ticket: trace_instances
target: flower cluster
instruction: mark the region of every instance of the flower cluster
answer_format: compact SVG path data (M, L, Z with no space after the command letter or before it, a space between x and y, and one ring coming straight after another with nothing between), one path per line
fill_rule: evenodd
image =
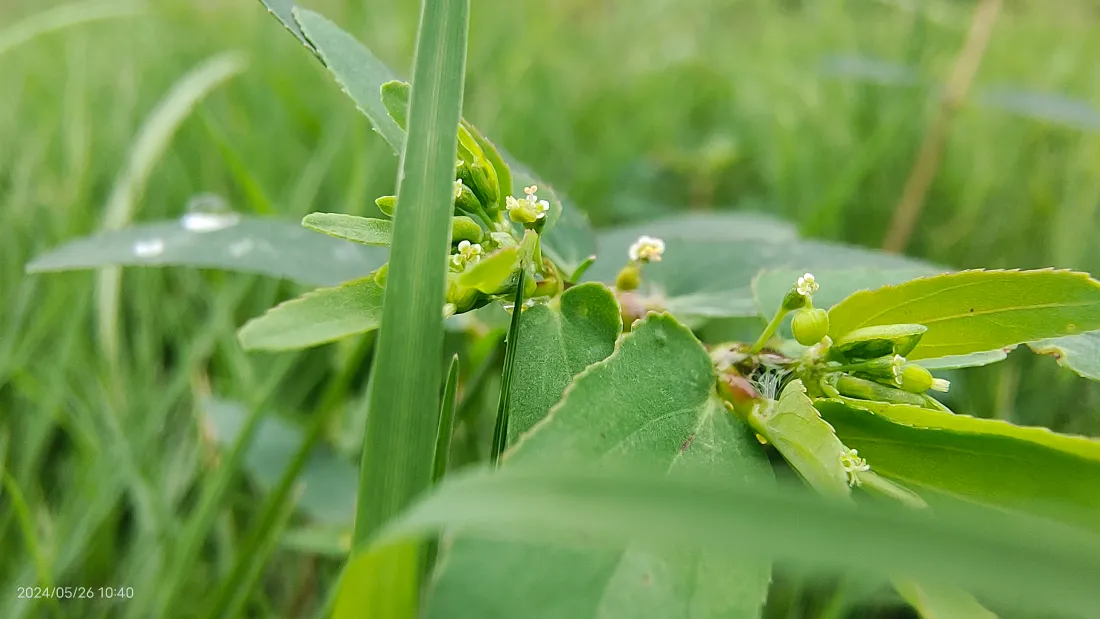
M665 249L665 243L659 238L642 235L637 240L629 249L628 255L630 260L636 262L660 262Z
M539 200L537 194L537 186L532 185L524 189L525 197L518 200L510 195L506 199L506 206L510 219L518 223L531 224L545 218L550 208L549 202L545 200Z
M451 256L451 261L452 265L459 269L464 269L468 266L479 262L483 254L483 249L481 245L467 240L462 240L457 247L458 252Z
M861 483L858 476L858 473L869 471L871 468L864 458L859 457L857 449L850 449L840 454L840 462L844 470L848 477L848 482L850 486L857 486Z
M817 291L819 287L813 274L809 273L805 273L803 276L799 277L796 283L796 290L798 294L804 297L808 297Z

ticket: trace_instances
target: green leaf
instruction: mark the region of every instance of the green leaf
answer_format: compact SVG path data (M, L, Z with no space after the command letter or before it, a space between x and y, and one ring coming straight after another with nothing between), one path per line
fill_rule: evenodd
M1017 426L1001 420L982 419L911 406L842 398L834 400L818 400L814 404L848 447L856 448L877 473L918 491L933 507L937 496L979 503L1066 522L1100 531L1100 441L1090 438L1057 434L1045 428Z
M996 615L985 608L971 595L954 586L924 582L919 583L911 580L898 580L894 583L896 589L910 605L916 609L922 619L997 619Z
M331 286L367 275L386 262L386 250L369 247L310 233L295 222L232 216L224 227L208 231L189 229L182 220L142 224L118 231L106 232L71 241L35 259L26 267L29 273L53 272L94 269L110 266L179 266L228 270L284 278L307 285Z
M418 571L420 548L418 544L406 542L385 547L378 551L352 556L340 580L333 619L391 619L416 617L419 593L419 579L405 577Z
M800 272L873 266L884 270L937 268L927 263L874 251L811 241L756 242L731 240L714 240L718 232L689 226L677 235L674 228L662 233L667 248L660 263L646 264L642 273L642 285L637 292L641 302L652 309L665 309L682 321L695 325L714 318L753 317L759 314L752 290L752 279L763 269L784 268ZM610 233L603 233L600 243L600 258L585 275L585 279L613 284L620 269L627 263L628 236L620 233L608 241ZM738 230L753 230L751 225L738 226L731 216L729 236L741 234ZM647 228L640 226L634 230L644 232Z
M1100 584L1100 537L1036 519L973 505L955 505L933 513L884 504L858 505L822 498L793 486L773 487L732 479L716 482L703 477L640 475L605 466L576 469L558 464L544 467L512 467L453 475L397 519L374 541L381 548L388 542L441 531L458 531L484 539L530 539L566 551L565 543L589 548L614 547L629 539L656 547L703 548L743 560L764 555L783 561L841 572L868 582L884 581L894 575L954 583L1000 604L1034 612L1063 612L1088 616L1095 612L1096 592ZM470 581L488 580L496 586L479 603L494 603L502 596L519 599L525 591L509 588L513 577L528 577L479 563L480 573L465 574ZM546 598L528 600L529 605L572 600L580 589L548 591ZM536 616L486 613L477 617ZM725 581L727 592L739 587L736 580ZM469 611L454 607L452 615L460 618ZM589 617L598 615L582 612L558 616ZM583 573L576 580L588 583Z
M557 300L524 310L521 316L517 346L524 353L516 360L515 373L521 379L513 382L511 394L512 409L508 431L510 445L544 418L552 406L560 400L564 391L576 375L590 365L605 358L613 352L615 343L622 331L622 322L618 304L610 290L601 284L587 283L567 289Z
M316 50L305 36L294 17L295 5L293 0L261 0L270 13L290 32L304 45L316 54Z
M515 274L520 265L521 257L521 251L519 246L511 246L499 250L483 259L460 276L459 283L463 286L474 288L486 294L493 294L498 292Z
M502 470L541 463L584 462L603 465L623 461L646 468L654 467L688 478L708 473L762 481L772 475L762 452L746 425L729 415L714 393L715 375L709 356L690 332L667 316L651 316L623 338L615 352L578 375L559 404L506 454ZM606 549L592 549L585 539L575 539L582 545L569 548L458 537L443 560L429 606L429 617L522 617L533 619L556 617L661 618L758 617L770 577L769 561L763 558L666 547L659 550L632 543ZM520 522L499 531L512 539L527 528Z
M832 428L823 420L810 399L801 380L797 378L785 387L777 402L756 408L747 418L750 426L776 448L792 468L813 488L826 496L848 498L850 491L847 474L841 464L841 456L846 450Z
M459 358L456 353L452 358L443 391L443 397L434 453L433 468L433 482L440 480L447 473L455 415L459 376Z
M406 81L393 80L383 84L381 88L381 98L384 106L390 116L402 130L406 130L407 126L410 86Z
M1084 378L1100 381L1100 330L1077 335L1031 342L1028 345L1035 353L1052 355L1061 366L1068 368Z
M968 271L918 279L907 283L854 294L830 310L831 336L835 339L858 328L902 323L925 325L929 329L909 357L914 360L989 351L1026 342L1100 329L1100 283L1083 273L1049 270L1033 271Z
M348 336L364 333L378 328L382 314L384 291L372 275L334 287L317 289L272 308L262 315L247 322L237 333L243 349L275 351L304 348L330 342Z
M397 154L401 153L405 144L405 133L388 114L381 98L381 88L384 83L395 79L394 73L357 40L321 15L298 7L293 7L293 14L298 25L342 88L355 102L359 110L368 117L374 128Z
M524 302L524 285L527 271L521 269L518 274L512 306L512 313L506 338L497 411L489 457L489 464L497 467L501 455L507 446L511 408L510 402L515 375L516 357L519 353L519 332Z
M307 228L336 238L343 239L366 245L388 246L391 242L392 236L392 222L388 220L365 218L352 215L332 213L311 213L302 219L302 225Z
M947 356L921 360L920 365L930 370L945 370L984 366L1004 360L1014 347L1003 349L959 355Z

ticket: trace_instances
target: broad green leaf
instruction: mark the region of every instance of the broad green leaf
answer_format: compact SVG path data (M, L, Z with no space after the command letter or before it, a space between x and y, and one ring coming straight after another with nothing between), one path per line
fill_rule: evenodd
M316 54L316 50L306 37L294 17L295 4L293 0L261 0L270 13L290 32L304 45Z
M380 548L389 542L442 531L457 531L483 539L527 539L563 550L579 541L587 548L614 548L628 539L658 547L699 548L744 559L764 555L783 561L839 572L868 582L882 582L894 575L954 583L1001 605L1025 610L1020 616L1059 612L1088 616L1094 614L1100 578L1100 536L995 509L959 504L932 513L885 504L853 505L816 496L795 486L772 487L730 479L721 483L697 476L649 476L605 466L576 469L556 464L544 467L503 467L498 470L454 474L388 526L375 542ZM479 603L492 603L500 596L519 598L523 592L510 590L511 575L490 565L476 565L482 572L465 575L470 581L489 580L494 586ZM545 598L529 600L530 605L573 599L578 590L552 590ZM533 615L485 613L479 619ZM468 611L456 606L448 616L463 617ZM565 617L611 616L590 613L558 615ZM732 580L725 582L728 591L739 584Z
M298 7L293 7L293 15L302 32L317 51L326 66L346 93L352 98L361 112L367 116L376 131L380 134L396 153L401 154L405 143L405 133L388 114L381 98L381 88L384 83L395 79L394 73L357 40L321 15Z
M1028 344L1033 351L1040 354L1049 354L1057 360L1058 364L1071 370L1083 377L1093 380L1100 381L1100 331L1093 331L1077 335L1037 341Z
M841 464L841 456L847 451L832 428L823 420L810 399L801 380L797 379L787 385L777 401L755 409L748 417L749 426L775 447L793 469L813 488L826 496L844 498L850 497L850 488L846 472Z
M729 414L714 393L715 375L709 356L690 332L667 316L651 316L620 341L615 353L578 374L559 404L507 453L501 470L543 463L581 462L603 465L625 462L648 469L652 467L686 478L708 474L763 481L771 475L762 451L747 427ZM666 547L659 549L631 543L605 549L591 549L586 536L567 548L511 541L490 542L459 536L443 558L429 606L429 617L452 618L522 617L533 619L556 617L663 618L757 617L765 596L770 574L769 560L740 553ZM526 529L522 522L500 530L504 537L514 538Z
M357 244L311 233L294 222L234 216L227 219L224 227L207 231L188 227L185 220L167 221L137 225L123 230L107 232L71 241L35 259L27 267L28 273L36 273L94 269L110 266L179 266L218 269L258 274L287 279L307 285L331 286L366 275L386 262L386 250Z
M303 488L298 503L299 509L317 523L337 527L349 534L354 512L354 496L357 474L354 466L327 448L316 448L297 479ZM245 465L250 476L267 492L274 488L304 439L302 429L269 415L262 421L245 455ZM204 401L202 408L202 425L204 436L224 448L232 445L242 430L248 415L247 409L241 404L226 400L211 398Z
M830 310L830 335L835 339L858 328L902 323L926 325L929 329L909 358L914 359L942 357L988 351L1046 338L1052 338L1100 329L1100 283L1083 273L1047 269L1035 271L967 271L918 279L907 283L854 294Z
M384 290L372 275L333 287L317 289L272 308L262 315L247 322L237 333L242 348L274 351L304 348L330 342L343 337L364 333L378 328L382 313Z
M365 218L352 215L332 213L312 213L303 218L302 225L307 228L337 238L347 240L366 245L388 246L391 242L392 236L392 222L388 220Z
M514 371L520 379L513 382L511 396L512 408L508 431L508 443L512 444L545 416L552 406L560 400L564 391L576 375L590 365L610 355L623 328L618 304L610 290L598 283L587 283L569 288L557 299L547 304L536 305L523 311L520 318L517 348L523 353L516 361Z
M486 257L461 275L459 281L461 285L473 288L487 294L497 293L514 275L520 264L521 256L521 249L518 245L501 249Z
M1059 520L1100 531L1100 441L1084 437L1057 434L1045 428L1017 426L1001 420L983 419L898 404L889 404L843 398L835 400L819 400L814 403L847 446L858 450L875 472L918 491L932 504L938 495Z
M935 267L923 262L879 252L813 241L790 241L767 243L731 240L715 240L713 235L695 239L692 234L704 234L692 226L678 236L665 232L666 250L660 262L646 265L643 269L641 289L637 292L641 302L650 308L667 310L680 320L694 325L716 318L758 316L758 311L752 292L752 279L763 269L784 268L800 272L873 266L886 270ZM626 263L629 244L625 235L618 235L614 245L604 241L612 232L601 235L600 257L586 274L585 279L613 283L618 272Z
M916 609L922 619L997 619L996 615L982 606L973 596L954 586L927 582L917 582L909 580L896 580L894 584L896 589L910 605Z

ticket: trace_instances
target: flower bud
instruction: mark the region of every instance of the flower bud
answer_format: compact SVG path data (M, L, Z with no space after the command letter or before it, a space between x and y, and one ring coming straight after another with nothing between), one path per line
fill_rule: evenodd
M816 308L802 308L797 311L792 320L792 329L795 339L804 346L811 346L819 342L829 333L829 319L828 314L824 309Z
M484 237L484 232L481 226L471 218L464 216L455 216L452 220L452 242L457 243L465 240L474 243L480 243Z
M623 291L627 291L636 290L640 284L640 269L638 263L631 263L622 269L617 276L615 285L618 290Z
M900 374L898 382L901 388L912 393L924 393L930 389L938 391L946 392L949 386L949 382L943 379L935 379L926 368L916 364L908 364Z
M481 203L470 188L462 180L456 180L454 193L455 209L456 212L478 215L484 213L483 208Z
M396 196L383 196L376 199L375 202L381 212L387 216L392 218L395 212L396 200Z

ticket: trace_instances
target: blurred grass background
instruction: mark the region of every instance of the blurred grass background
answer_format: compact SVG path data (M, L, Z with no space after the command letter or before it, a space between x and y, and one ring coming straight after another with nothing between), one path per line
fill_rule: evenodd
M218 456L195 411L199 399L211 393L297 418L334 409L330 441L338 451L353 452L364 408L366 338L302 353L246 356L234 342L235 327L298 290L289 284L243 275L177 269L124 271L122 291L123 341L117 363L102 357L95 339L94 277L87 273L25 277L25 262L66 240L99 230L108 196L142 122L165 92L187 71L220 51L241 50L249 69L212 92L180 128L137 203L136 221L179 217L192 196L214 192L242 211L296 218L315 210L370 214L375 196L392 193L396 164L387 147L316 62L253 0L160 0L134 4L137 14L76 25L6 48L3 37L22 19L60 3L55 1L7 0L0 4L0 464L0 617L148 616L171 568L174 536L186 527ZM796 220L803 234L878 248L966 29L971 2L672 0L474 0L465 113L482 130L569 195L600 226L687 209L745 208ZM953 122L945 157L908 252L954 267L1068 267L1100 273L1100 84L1099 5L1091 0L1019 0L1006 3L970 97ZM1043 359L1018 350L1006 363L962 374L956 411L1100 435L1100 390ZM355 34L402 74L408 75L419 3L393 0L304 2ZM304 616L317 609L339 563L286 547L277 551L248 607L253 615ZM193 616L230 565L262 499L243 483L225 503L172 616ZM46 584L135 587L135 600L86 603L18 600L16 587Z

